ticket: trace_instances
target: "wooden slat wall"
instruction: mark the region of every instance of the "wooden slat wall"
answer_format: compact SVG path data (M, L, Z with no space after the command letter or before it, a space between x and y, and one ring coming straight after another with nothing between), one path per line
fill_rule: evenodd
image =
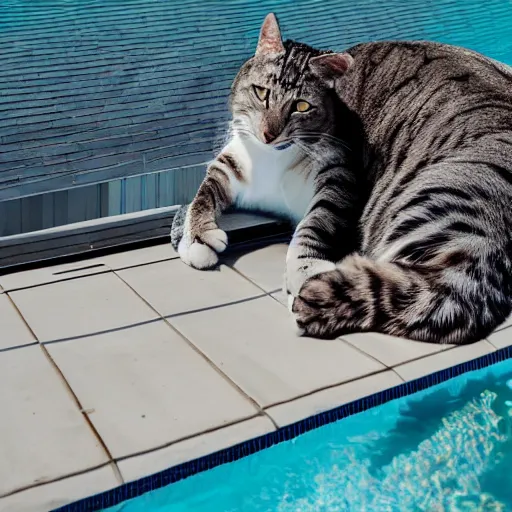
M44 194L0 202L0 237L58 226L74 222L99 218L109 214L105 207L109 205L104 199L106 193L108 194L108 184L104 184Z
M139 177L128 178L98 185L86 186L68 190L0 202L0 237L30 232L71 223L174 205L188 203L192 199L204 176L205 166L195 166Z

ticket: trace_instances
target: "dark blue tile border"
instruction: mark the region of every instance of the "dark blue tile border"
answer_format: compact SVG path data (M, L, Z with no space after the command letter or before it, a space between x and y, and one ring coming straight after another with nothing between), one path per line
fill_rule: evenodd
M57 509L51 512L89 512L98 511L115 505L126 500L137 497L145 493L165 486L201 472L255 453L319 427L383 404L392 400L409 395L441 383L470 371L478 370L496 363L512 358L512 347L507 347L481 357L432 374L371 395L281 428L276 431L179 465L108 491L84 499Z

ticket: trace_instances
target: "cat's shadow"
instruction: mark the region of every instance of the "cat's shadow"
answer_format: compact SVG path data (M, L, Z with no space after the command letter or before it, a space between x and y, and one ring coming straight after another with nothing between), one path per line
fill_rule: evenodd
M239 260L253 252L278 243L283 243L288 244L292 235L292 228L290 223L285 220L263 214L251 212L238 211L230 211L227 215L223 215L219 220L219 226L228 233L228 247L225 252L220 255L219 264L215 270L219 270L221 264L225 264L235 268ZM285 263L283 255L283 273Z
M219 258L219 265L214 269L218 271L222 264L236 268L239 261L246 256L257 251L273 245L281 243L288 244L290 240L290 236L286 235L274 236L262 239L258 239L242 242L234 243L230 243L227 249ZM285 269L285 254L283 253L282 260L283 274ZM255 261L253 265L258 265L259 261Z

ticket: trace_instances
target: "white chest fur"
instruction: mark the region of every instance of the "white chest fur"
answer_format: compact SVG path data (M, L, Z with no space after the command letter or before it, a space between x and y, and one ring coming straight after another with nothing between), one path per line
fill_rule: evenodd
M297 224L304 216L313 198L314 192L313 176L305 170L305 166L309 164L307 159L301 158L300 151L295 145L280 151L263 144L255 139L235 136L223 151L233 155L242 168L245 180L241 182L232 182L236 205L241 208L248 209L256 209L288 217Z

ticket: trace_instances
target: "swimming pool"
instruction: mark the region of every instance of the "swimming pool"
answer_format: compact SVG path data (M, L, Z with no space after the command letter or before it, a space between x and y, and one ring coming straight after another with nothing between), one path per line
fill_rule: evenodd
M414 511L512 511L512 348L507 348L481 358L349 404L252 441L194 461L68 507L61 510L104 510L108 512L168 512L245 511L249 512ZM117 503L114 507L96 508L101 503ZM157 489L166 480L176 482ZM125 498L148 490L134 499Z
M166 512L233 511L255 512L264 511L287 512L415 510L482 511L512 511L512 360L484 369L463 375L445 383L314 430L296 438L235 462L219 467L111 508L107 512Z

